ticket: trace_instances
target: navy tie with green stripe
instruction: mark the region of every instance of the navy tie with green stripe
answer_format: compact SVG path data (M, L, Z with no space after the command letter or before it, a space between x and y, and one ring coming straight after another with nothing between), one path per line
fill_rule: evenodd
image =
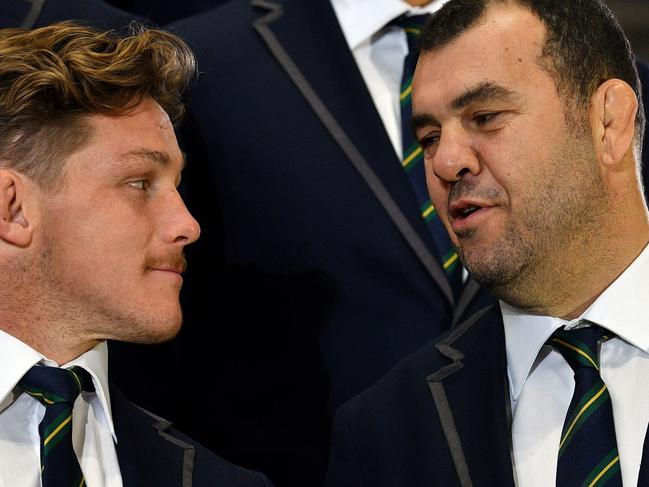
M557 487L582 487L622 486L621 474L616 439L611 399L607 387L600 374L598 351L598 344L614 336L597 325L592 325L572 330L559 329L548 339L548 344L561 353L574 372L575 389L565 420L560 442L557 471Z
M18 384L25 392L39 400L46 407L44 416L39 425L42 487L80 487L86 484L77 458L72 446L72 409L75 401L82 391L93 392L94 388L90 375L83 369L79 367L73 367L69 369L41 366L34 366L26 373Z
M408 44L408 53L404 61L400 95L401 121L403 154L402 165L414 190L420 209L421 216L432 236L438 256L439 262L446 274L456 299L461 295L463 285L461 266L446 230L441 222L428 194L423 161L423 152L412 131L411 123L412 107L411 101L412 80L419 53L418 46L418 40L421 29L429 15L400 16L390 23L402 28L407 36Z

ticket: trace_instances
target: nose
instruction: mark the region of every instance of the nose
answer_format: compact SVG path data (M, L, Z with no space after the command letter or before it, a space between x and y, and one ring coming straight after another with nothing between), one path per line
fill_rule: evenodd
M443 182L449 184L458 181L466 174L477 175L481 169L481 163L478 155L472 146L471 140L468 134L462 129L442 131L437 149L432 159L427 166L427 170L433 172L428 177L438 178Z
M188 245L196 241L200 235L200 226L196 219L192 216L178 192L174 191L170 196L170 206L169 217L163 225L164 239L169 242L183 246Z

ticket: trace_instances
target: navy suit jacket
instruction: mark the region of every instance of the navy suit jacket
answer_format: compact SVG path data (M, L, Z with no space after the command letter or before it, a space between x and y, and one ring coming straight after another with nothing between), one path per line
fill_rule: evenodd
M462 486L514 487L510 434L511 416L507 374L504 332L500 308L496 305L480 311L434 343L430 343L406 359L373 386L341 407L336 416L330 465L326 487ZM638 486L649 486L649 446L646 441Z
M260 473L249 471L231 464L212 453L171 427L171 423L140 408L128 401L121 391L111 385L111 406L117 440L117 454L124 487L205 487L212 486L235 487L272 487L271 483Z
M0 0L0 28L32 28L45 26L57 21L68 20L76 20L91 24L99 28L118 28L127 25L129 21L133 19L134 15L116 8L101 0L86 0L82 1L72 0Z
M210 426L185 418L178 424L217 451L237 451L236 460L268 473L277 485L320 485L326 469L330 419L337 406L377 380L397 362L448 328L468 312L491 302L472 280L459 303L454 301L431 238L421 218L419 206L343 36L330 3L325 0L238 1L171 25L170 29L187 40L197 56L200 75L192 87L182 144L189 161L183 177L185 201L202 226L202 239L187 249L189 265L182 296L186 324L181 336L183 353L210 370L211 380L228 397L218 404ZM255 445L236 440L237 430L240 438L255 437ZM208 431L227 433L207 437Z

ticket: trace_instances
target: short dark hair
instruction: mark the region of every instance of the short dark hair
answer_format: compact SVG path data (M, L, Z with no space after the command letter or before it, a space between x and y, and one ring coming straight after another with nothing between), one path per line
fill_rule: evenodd
M128 35L119 35L112 31L105 32L71 22L62 22L34 30L14 29L0 30L0 167L9 167L27 175L45 188L57 187L65 159L88 141L92 132L86 122L87 115L98 113L110 114L124 112L136 106L143 98L150 97L157 101L173 120L177 121L183 113L182 94L196 71L194 55L183 41L170 33L132 23Z
M422 53L433 51L452 41L479 21L492 4L510 4L524 6L540 19L548 31L539 64L554 78L559 93L563 96L569 95L577 107L587 106L592 95L603 82L609 79L621 79L632 87L638 99L639 106L636 121L636 136L639 149L642 145L645 122L641 85L630 44L614 15L602 0L450 0L434 15L423 30L419 40Z

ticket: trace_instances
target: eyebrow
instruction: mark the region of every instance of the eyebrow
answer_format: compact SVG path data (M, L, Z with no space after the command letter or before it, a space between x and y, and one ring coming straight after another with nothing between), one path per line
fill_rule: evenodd
M490 101L503 101L510 102L516 100L518 97L517 93L493 82L485 81L468 88L461 94L451 102L451 106L454 111L460 110L468 106L472 103ZM413 130L415 131L423 126L434 125L440 125L439 121L432 115L425 113L413 114L411 122Z
M517 98L517 96L515 92L492 82L485 81L467 89L451 103L451 107L455 110L459 110L473 103L478 102L497 100L498 101L511 101Z
M164 167L170 164L170 158L168 153L164 152L146 149L137 149L129 151L120 155L120 160L137 159L145 159L156 163ZM182 156L181 167L181 171L185 168L186 162L186 156L184 152L181 152Z

